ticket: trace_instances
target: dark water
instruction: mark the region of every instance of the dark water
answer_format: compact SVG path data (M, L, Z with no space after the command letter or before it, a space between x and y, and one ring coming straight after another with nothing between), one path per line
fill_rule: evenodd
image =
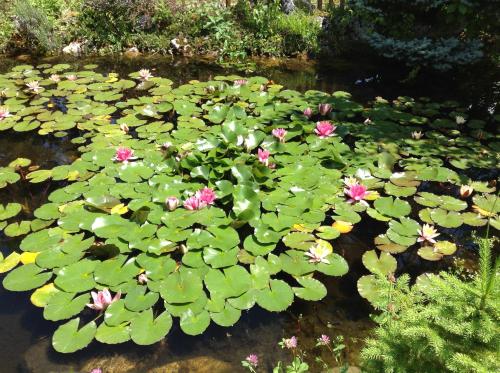
M287 313L271 314L256 307L242 316L241 320L233 328L222 328L212 325L203 336L191 337L184 335L175 324L164 343L148 347L140 347L130 344L107 346L94 342L87 350L68 356L57 354L50 348L50 338L55 328L54 324L43 319L42 312L29 302L29 293L8 293L0 287L0 356L2 363L0 372L60 372L77 371L88 372L95 367L101 367L104 372L196 372L243 371L238 362L250 353L259 354L265 371L270 371L274 362L288 358L276 344L281 338L296 335L309 356L322 353L313 347L319 334L342 335L346 338L347 356L355 365L361 342L372 326L368 316L371 309L357 294L356 281L363 272L360 258L363 252L372 248L371 238L380 233L376 225L358 224L353 232L335 241L335 249L348 260L351 272L339 279L323 279L329 290L327 299L314 303L297 301ZM479 111L494 107L499 88L487 82L495 81L487 77L483 83L464 85L463 77L450 77L420 81L410 84L400 82L408 73L399 67L357 59L316 65L303 61L267 62L248 75L263 75L288 88L302 91L314 89L330 92L341 90L349 91L357 101L366 102L380 96L391 99L401 95L428 96L436 100L455 99L466 105L471 105ZM203 80L232 73L246 74L235 69L225 69L205 61L152 57L132 59L107 58L69 60L77 66L95 62L101 71L125 74L144 68L152 69L154 75L166 77L178 84L194 79ZM17 157L35 158L42 167L50 167L71 162L79 155L69 141L26 134L11 136L0 134L0 166L4 166ZM44 202L48 191L41 188L30 194L14 185L13 189L0 189L0 202L18 201L33 209ZM17 246L19 241L0 238L0 246L3 252L9 252ZM4 71L21 62L0 57L0 71ZM59 63L60 59L28 62L34 64L42 62ZM331 358L323 352L322 358L332 363ZM312 365L312 372L319 371L319 367Z

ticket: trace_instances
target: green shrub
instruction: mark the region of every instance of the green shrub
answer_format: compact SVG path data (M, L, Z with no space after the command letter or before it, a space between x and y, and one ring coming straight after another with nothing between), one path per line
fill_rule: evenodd
M316 17L310 16L300 11L296 11L289 15L280 15L277 19L277 25L278 33L283 37L283 52L288 55L292 55L298 53L315 53L318 49L318 38L321 28L320 23Z
M365 42L379 54L385 57L402 61L411 67L428 67L443 71L459 66L471 64L481 59L484 52L484 42L487 38L497 40L491 26L497 22L491 15L494 11L494 5L484 5L480 2L439 0L423 0L410 2L387 0L351 0L331 9L330 26L329 35L334 43L344 39L359 40Z
M281 15L279 1L275 0L271 0L268 2L257 2L252 6L248 0L239 0L235 6L233 11L236 19L241 26L255 35L256 38L267 38L276 34L276 19Z
M79 17L80 35L89 41L89 45L96 48L109 47L114 50L121 50L132 33L149 29L152 25L152 18L155 8L155 3L148 0L84 0L81 6Z
M34 7L43 12L48 19L53 22L57 21L65 4L65 0L29 0L28 2Z
M500 345L500 300L499 296L500 288L496 279L498 274L499 260L492 266L491 261L492 240L479 239L481 268L478 274L469 282L447 273L421 276L414 287L408 287L408 277L404 276L394 283L380 276L377 287L389 297L378 297L375 307L386 310L378 320L380 324L373 338L369 339L361 354L367 372L411 373L424 372L491 372L498 371L498 353Z
M54 50L60 45L54 30L54 24L43 11L27 1L20 0L15 2L13 8L15 31L17 35L18 48L25 49L34 53L43 53Z
M12 36L14 34L15 28L11 18L11 6L8 1L4 3L0 4L0 12L4 15L0 19L0 53L6 52Z

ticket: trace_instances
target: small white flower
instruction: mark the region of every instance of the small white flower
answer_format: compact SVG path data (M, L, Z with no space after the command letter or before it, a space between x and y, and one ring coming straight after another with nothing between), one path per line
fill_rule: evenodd
M462 116L456 116L456 123L459 125L465 124L466 122L465 118Z
M412 138L418 140L422 138L423 137L423 133L420 131L416 131L412 132Z

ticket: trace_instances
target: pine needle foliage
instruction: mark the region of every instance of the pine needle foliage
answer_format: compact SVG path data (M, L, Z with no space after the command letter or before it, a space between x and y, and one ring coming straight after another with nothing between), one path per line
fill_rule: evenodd
M443 372L487 373L500 371L499 359L500 343L500 287L498 281L499 260L492 261L493 239L476 239L480 249L480 270L469 282L448 273L421 276L413 287L400 290L396 287L390 287L394 293L391 298L394 303L389 303L384 317L377 318L379 324L372 338L368 339L361 355L366 372L402 373Z

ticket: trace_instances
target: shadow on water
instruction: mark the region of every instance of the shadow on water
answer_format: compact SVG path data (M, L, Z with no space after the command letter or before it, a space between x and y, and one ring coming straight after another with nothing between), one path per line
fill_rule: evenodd
M301 345L310 355L322 353L314 347L318 336L323 333L333 336L342 335L346 336L347 353L351 362L356 363L361 342L373 325L368 316L370 309L357 292L356 281L366 271L361 263L361 254L371 248L371 238L380 233L377 224L363 222L351 233L335 241L335 248L350 264L350 272L342 278L322 278L328 289L328 297L319 303L298 301L285 313L273 314L256 307L245 313L235 327L223 328L211 325L205 334L195 337L186 336L175 323L165 342L149 347L139 347L131 343L118 346L102 345L94 341L87 350L68 356L55 353L50 346L50 337L56 327L43 319L42 311L29 303L29 294L8 292L0 287L0 355L2 362L1 372L60 372L77 371L88 372L95 367L102 367L104 372L234 372L242 370L239 362L250 353L258 353L266 370L271 372L273 362L287 359L286 354L276 345L281 338L296 335ZM481 98L470 91L450 88L458 80L452 78L447 82L418 82L412 85L400 83L405 76L404 70L388 65L375 65L362 60L336 61L332 63L313 64L305 61L292 60L288 61L266 61L257 65L256 71L247 75L262 75L288 88L303 91L314 89L328 92L343 90L350 92L358 102L367 102L379 95L391 99L400 95L421 96L425 95L435 99L456 99L466 105L490 105L499 87L488 87ZM116 72L123 76L142 68L153 69L153 74L169 78L177 85L192 80L208 80L218 75L245 74L234 69L225 69L208 61L153 57L133 59L98 57L78 59L46 59L27 63L52 63L67 62L80 66L91 63L98 64L101 72ZM0 168L18 157L30 158L41 168L49 168L62 164L68 164L78 157L77 149L67 138L59 139L19 134L6 136L2 134L0 138ZM16 201L28 206L28 213L45 201L47 192L37 188L34 196L27 196L25 190L13 188L0 190L0 203ZM10 252L18 244L18 240L8 240L0 235L0 250ZM0 71L5 71L22 62L0 58ZM311 371L319 371L319 366L313 366ZM328 356L321 357L331 362Z

